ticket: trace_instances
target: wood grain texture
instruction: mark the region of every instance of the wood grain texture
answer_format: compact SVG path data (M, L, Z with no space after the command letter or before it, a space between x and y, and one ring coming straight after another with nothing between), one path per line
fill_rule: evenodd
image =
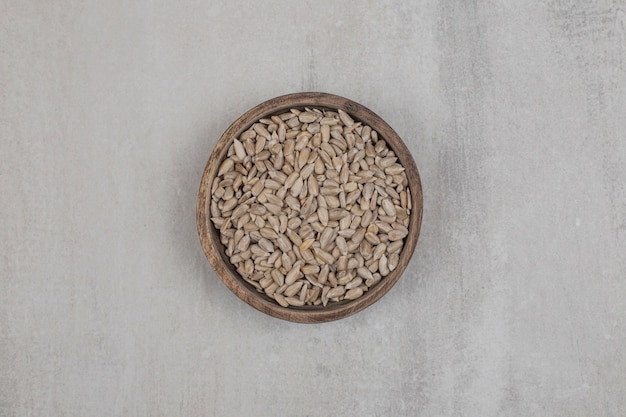
M405 144L393 129L383 120L369 109L351 100L335 95L316 92L304 92L277 97L260 104L248 111L231 124L218 141L207 163L202 178L197 203L196 221L201 244L209 261L221 279L232 292L245 302L262 312L281 319L303 323L317 323L337 320L355 314L379 300L400 278L412 256L418 240L422 220L423 202L421 183L417 166ZM289 109L303 107L341 109L350 114L354 119L372 127L396 154L401 164L405 167L410 188L413 208L410 215L409 234L406 239L397 268L362 296L356 300L331 303L326 306L307 306L299 308L286 308L278 305L266 295L258 292L240 277L224 252L224 247L219 238L219 232L213 225L210 218L211 185L219 167L234 139L260 119Z

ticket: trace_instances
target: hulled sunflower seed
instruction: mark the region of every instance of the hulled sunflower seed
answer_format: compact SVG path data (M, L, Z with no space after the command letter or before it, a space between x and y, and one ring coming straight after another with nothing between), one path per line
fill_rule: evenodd
M362 296L363 295L363 291L360 287L356 287L351 289L347 291L344 297L344 299L350 300L354 300Z

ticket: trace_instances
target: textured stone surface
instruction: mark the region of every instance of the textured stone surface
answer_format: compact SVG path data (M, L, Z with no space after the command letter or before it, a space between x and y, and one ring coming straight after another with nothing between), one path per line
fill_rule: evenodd
M430 415L453 416L621 416L626 408L626 139L626 4L618 1L471 1L299 2L239 1L36 2L13 0L0 6L0 416L269 416L302 415L371 416ZM202 170L215 142L231 121L253 105L280 94L306 90L326 91L352 98L383 116L407 142L421 170L425 200L422 236L406 275L379 303L351 318L323 325L298 325L270 318L243 304L222 285L204 257L195 231L195 200Z

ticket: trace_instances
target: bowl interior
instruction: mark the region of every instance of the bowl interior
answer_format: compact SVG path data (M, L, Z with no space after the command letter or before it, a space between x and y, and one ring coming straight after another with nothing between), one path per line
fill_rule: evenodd
M420 180L416 165L410 153L401 139L389 125L368 109L357 103L339 96L322 93L298 93L272 99L261 104L248 111L238 119L227 129L219 140L207 164L202 178L197 207L197 226L203 248L208 259L224 283L241 299L262 312L278 318L302 323L325 322L346 317L363 309L380 299L397 281L405 269L414 251L420 231L422 214L422 193ZM412 207L409 223L409 235L406 237L397 268L359 298L351 301L347 300L322 306L306 306L295 308L284 308L266 295L258 292L239 275L225 253L224 245L220 241L219 230L215 228L210 219L211 186L221 162L226 156L232 141L260 119L292 108L311 107L334 110L340 109L350 114L354 119L368 125L375 130L394 152L405 169L409 182Z

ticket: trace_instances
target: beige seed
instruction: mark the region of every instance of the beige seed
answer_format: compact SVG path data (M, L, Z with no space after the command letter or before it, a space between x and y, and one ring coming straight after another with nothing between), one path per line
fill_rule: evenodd
M316 241L315 238L310 238L303 241L302 242L299 246L299 248L301 251L310 248L315 241Z
M264 190L264 182L262 181L257 181L253 186L251 190L252 195L257 196Z
M323 226L327 226L328 224L329 219L328 216L328 211L327 209L322 207L323 208L319 208L317 213L320 222Z
M322 124L320 130L321 136L321 140L324 142L328 142L330 138L330 126L327 124Z
M230 171L234 168L234 162L232 159L228 158L229 159L224 160L220 166L218 170L218 176L226 173Z
M311 123L317 120L319 116L315 113L306 111L301 113L300 113L298 117L299 121L303 123Z
M257 257L258 258L266 257L269 256L269 253L265 250L261 248L258 244L255 244L250 246L251 253Z
M394 164L384 169L385 173L389 175L396 175L401 173L404 171L404 167L398 164Z
M359 287L363 282L363 279L360 277L358 277L353 279L346 284L345 285L345 289L348 290Z
M365 283L367 287L371 287L375 285L379 282L380 282L381 278L380 274L376 274L376 276L374 276L370 279L366 279Z
M253 130L249 129L240 135L240 140L243 141L249 140L255 138L256 136L256 132Z
M272 278L277 285L282 286L285 282L285 276L278 270L273 270L271 273Z
M392 271L396 269L398 265L399 261L399 253L395 253L391 254L388 260L388 266L390 271Z
M300 167L300 169L306 165L310 154L309 148L305 148L298 152L298 167Z
M265 289L267 288L274 283L271 277L264 277L259 281L259 285L263 288Z
M302 307L305 303L304 302L298 298L292 297L286 297L285 299L288 304L292 306Z
M332 243L333 238L334 240L334 232L332 228L328 227L324 229L324 231L320 234L319 241L322 248L328 248Z
M295 144L295 140L291 139L287 139L284 144L283 151L284 156L286 157L291 156L294 154Z
M266 194L267 201L271 204L278 205L276 206L282 207L284 197L280 197L276 195L270 193L269 193Z
M340 120L347 126L350 127L354 124L354 120L345 112L342 110L338 110Z
M344 271L337 273L337 284L343 286L352 281L354 277L353 276L353 275L345 271Z
M215 226L215 227L219 229L223 223L224 223L225 219L221 217L211 217L211 220Z
M360 245L359 249L360 253L364 258L365 259L369 259L372 257L373 253L373 248L371 244L366 240L363 240Z
M228 199L230 200L225 201L222 207L222 212L228 212L234 209L237 204L237 199L233 197L234 198Z
M334 208L329 210L329 220L339 220L346 216L350 215L349 214L345 209L339 208Z
M321 298L323 306L325 307L327 305L328 301L328 292L330 291L331 287L327 286L325 286L322 290Z
M250 209L248 208L250 208L248 204L244 204L237 206L237 207L233 212L231 215L231 220L234 219L236 219L240 217Z
M398 240L398 241L391 242L388 246L387 251L391 254L398 252L402 249L403 245L403 241L402 240Z
M386 198L382 200L382 207L388 216L396 216L396 210L394 205L391 201L390 199Z
M327 297L330 299L338 297L344 295L346 291L344 287L342 286L337 286L337 287L330 289L327 293Z
M214 198L216 197L219 199L223 197L225 193L225 189L222 187L220 187L219 184L213 193Z
M237 245L237 249L241 252L246 251L248 248L250 244L250 236L248 235L244 235L238 243Z
M329 253L325 251L320 249L316 249L315 251L314 249L315 256L317 260L320 264L333 264L335 260L335 258Z
M345 231L345 230L350 228L352 218L349 216L343 216L339 221L339 227L340 229ZM354 232L353 230L352 233Z
M267 130L262 124L258 123L256 123L253 127L254 131L259 135L269 140L271 137L270 133Z
M265 204L266 209L274 215L279 215L282 211L281 206L274 204L269 203Z
M265 289L266 294L270 295L274 294L279 287L279 285L274 282L269 286L266 288Z
M289 195L285 197L285 202L287 205L289 207L293 210L297 212L301 209L300 203L298 199L291 195Z
M243 140L242 142L247 155L252 157L253 156L257 153L255 150L255 146L256 146L254 142L250 140ZM257 136L257 141L260 139L265 139L260 136Z
M330 269L329 265L323 265L321 268L318 276L318 280L319 284L324 285L327 281L330 270Z
M387 245L385 243L381 243L375 247L372 255L374 259L378 259L384 254L387 249Z
M329 271L328 281L329 285L334 288L335 287L337 286L337 279L335 274L332 270L330 273Z
M310 178L314 171L315 165L314 167L314 163L309 163L303 167L300 173L300 176L305 180Z
M344 237L340 236L339 235L336 239L336 243L339 250L342 255L347 255L348 253L348 248L347 243Z
M297 151L304 149L307 145L311 136L311 134L307 132L301 132L297 135L294 148Z
M373 276L371 272L366 268L364 267L359 267L361 268L357 268L357 273L361 278L365 279L369 279L373 278Z
M299 297L300 301L305 302L308 294L308 290L309 288L308 284L304 283L306 284L302 286L302 288L299 293Z
M266 189L273 190L277 190L281 188L282 187L281 183L271 179L267 179L264 184Z
M354 269L358 268L360 266L359 261L356 257L355 258L351 258L349 259L347 264L347 268L351 270Z
M339 208L340 206L340 202L337 196L325 195L327 196L323 196L328 208Z
M297 261L293 266L293 267L288 273L285 278L285 284L290 285L297 281L296 280L300 278L301 275L299 262L300 263L303 261Z
M378 234L379 230L378 226L374 223L372 223L367 227L366 232L369 233Z
M338 258L337 263L336 270L339 271L344 271L350 269L349 264L349 259L347 255L343 255Z
M351 238L355 233L355 230L351 228L347 228L345 229L339 230L338 235L344 237L349 247L351 243L346 240ZM350 225L347 226L350 227ZM360 218L359 221L360 223Z
M308 294L306 302L310 303L314 302L319 298L321 294L322 288L318 286L314 286L313 288L308 290Z
M288 286L284 293L285 296L290 297L295 295L301 290L303 283L302 281L298 281Z
M289 307L290 303L288 302L284 296L279 293L275 292L273 295L274 299L283 307Z
M290 191L291 195L295 197L299 195L302 190L304 183L302 178L298 173L298 176L295 181Z
M259 230L259 231L261 235L262 236L267 239L271 239L273 240L278 239L279 236L277 232L272 229L268 227L265 227Z
M385 277L389 274L390 270L388 266L388 260L386 256L382 255L379 260L379 265L378 265L381 276Z
M308 179L308 191L309 195L314 196L320 195L319 194L319 184L315 176L310 176Z
M314 170L316 174L320 175L324 173L326 169L323 159L322 160L321 155L319 158L315 160L314 165Z
M353 242L356 244L360 244L363 239L365 235L366 231L364 228L362 228L358 230L352 235L351 240Z
M361 221L361 227L366 228L370 225L374 218L374 213L370 210L366 210L363 215Z
M306 275L308 275L317 274L320 270L319 266L310 264L307 264L301 267L301 272Z
M369 232L365 233L364 237L369 243L373 245L377 245L380 243L380 239L379 238L375 233L374 233Z
M243 161L246 157L247 155L243 145L239 140L235 139L234 138L233 145L233 146L235 153L239 160Z
M315 261L315 258L311 250L310 249L306 249L302 251L300 251L301 257L305 262L307 262L311 263Z
M354 300L362 296L363 295L363 291L360 287L356 287L349 290L345 293L344 299L350 300Z
M388 233L388 237L390 241L397 241L403 239L407 236L408 232L401 230L393 229L395 230L392 230Z

